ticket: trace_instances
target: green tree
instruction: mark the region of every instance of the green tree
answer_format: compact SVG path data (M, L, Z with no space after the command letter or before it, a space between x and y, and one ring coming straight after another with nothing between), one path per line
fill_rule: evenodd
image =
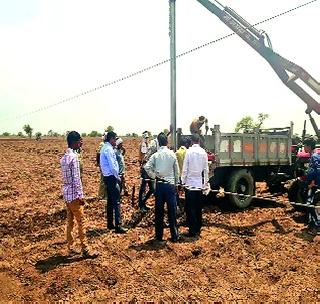
M37 132L35 133L36 139L36 140L40 140L42 135L42 133L41 132Z
M23 135L23 134L20 130L17 135L20 137L24 136Z
M261 128L265 119L269 117L269 115L264 113L259 113L258 115L257 122L255 122L251 116L246 116L242 118L239 122L237 122L235 130L236 133L240 132L242 129L243 133L246 133L254 131L254 129L258 128L259 129Z
M81 133L81 137L86 137L88 135L85 133Z
M30 128L32 127L28 124L24 125L23 128L24 132L29 136L30 139L32 136L33 128Z
M10 133L8 132L5 132L1 135L8 137L6 136L10 136Z
M99 132L95 131L91 131L88 135L88 136L93 137L101 136L101 134Z

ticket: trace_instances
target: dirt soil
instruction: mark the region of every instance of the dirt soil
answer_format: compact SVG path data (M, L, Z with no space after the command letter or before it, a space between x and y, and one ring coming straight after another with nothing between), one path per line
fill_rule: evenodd
M99 171L95 164L95 157L99 139L84 138L84 167L83 182L88 205L86 209L88 239L92 249L101 253L96 259L83 259L80 254L71 257L67 256L65 237L66 215L61 189L61 177L59 160L64 153L65 143L64 139L22 140L0 140L0 298L1 302L22 301L26 302L67 300L74 302L110 301L143 302L147 301L204 302L227 302L231 301L248 302L320 302L320 242L318 236L314 238L306 233L303 214L293 210L288 202L277 204L255 201L251 207L244 211L238 212L220 209L216 203L207 204L204 210L204 224L200 239L183 240L180 244L170 242L169 228L165 228L165 243L158 245L150 242L154 235L153 208L145 215L138 213L136 205L139 187L138 140L125 140L127 172L126 176L130 195L122 199L122 212L124 223L130 228L127 234L119 235L107 230L104 218L104 201L98 199ZM179 232L186 232L184 216L179 216ZM258 184L257 191L261 193L265 192L264 184ZM154 198L148 203L153 206Z

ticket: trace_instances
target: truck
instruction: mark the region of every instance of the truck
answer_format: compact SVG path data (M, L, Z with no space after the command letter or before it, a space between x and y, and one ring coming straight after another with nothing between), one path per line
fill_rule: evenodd
M214 160L210 162L210 185L213 190L222 187L228 191L243 195L230 195L230 201L233 206L242 209L249 206L255 191L255 182L266 181L270 189L281 182L296 177L299 161L299 157L296 152L296 146L292 145L293 125L292 123L286 128L275 128L267 130L257 130L251 133L221 133L220 126L216 125L211 130L213 134L204 136L204 145L207 151L214 154ZM320 140L320 132L311 114L312 110L320 115L320 105L297 81L301 80L306 85L316 94L320 96L320 83L301 67L273 51L269 36L264 32L257 29L233 10L214 0L196 0L216 16L269 63L281 81L307 105L306 111L317 136ZM178 128L177 137L178 143L182 132Z
M221 187L228 192L236 193L241 195L231 195L229 199L232 205L237 208L243 209L249 206L255 193L255 183L261 181L266 181L269 186L273 185L282 181L288 179L294 175L292 163L292 138L293 122L288 127L282 128L265 129L250 133L221 133L219 125L215 125L211 130L212 134L203 136L204 142L204 146L209 156L209 181L211 189L217 190ZM181 138L188 135L182 135L181 129L178 129L177 139L179 143Z

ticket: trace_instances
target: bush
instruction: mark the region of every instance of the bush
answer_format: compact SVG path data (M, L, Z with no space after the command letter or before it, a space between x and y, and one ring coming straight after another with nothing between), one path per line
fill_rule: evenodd
M102 135L102 134L96 131L90 131L92 132L88 134L88 136L93 137L103 136Z

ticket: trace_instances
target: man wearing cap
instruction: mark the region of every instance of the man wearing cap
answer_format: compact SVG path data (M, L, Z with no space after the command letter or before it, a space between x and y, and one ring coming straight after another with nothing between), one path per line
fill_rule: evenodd
M156 152L157 150L157 145L153 139L150 144L148 143L149 133L148 131L144 131L142 135L143 137L140 149L140 163L141 167L140 171L141 175L141 182L139 192L138 205L139 209L143 212L148 212L149 208L146 204L147 201L154 192L154 182L147 173L144 168L145 163L148 161L152 154ZM146 186L148 186L148 191L149 192L145 193L146 189Z
M114 147L116 144L116 138L117 136L115 132L111 131L106 134L105 143L101 150L100 157L100 166L102 173L104 177L104 182L107 189L108 189L107 194L108 198L107 200L106 211L107 227L110 229L115 229L115 233L124 233L127 231L121 225L120 195L120 189L119 184L121 183L121 179L119 175L119 166L115 154ZM115 224L114 226L113 219L113 215L115 218Z
M119 175L121 179L120 188L120 194L122 193L122 189L124 191L124 195L128 196L128 192L126 187L125 178L125 163L124 159L125 149L123 146L123 142L122 138L117 137L116 142L115 152L119 167Z
M148 131L144 131L142 134L142 140L140 145L139 154L139 161L141 166L142 164L145 156L148 150L149 141L148 143L149 136L149 132Z

